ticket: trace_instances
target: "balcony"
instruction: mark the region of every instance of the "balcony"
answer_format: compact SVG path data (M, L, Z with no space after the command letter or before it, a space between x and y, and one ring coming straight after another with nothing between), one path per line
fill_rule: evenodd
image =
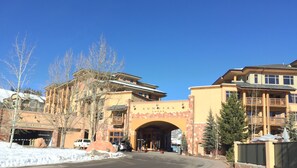
M284 126L286 121L286 118L284 117L271 117L270 120L270 125L275 126Z
M114 125L119 126L123 125L123 117L121 116L113 116L111 124Z
M263 105L262 101L262 97L247 97L246 100L246 105L253 106L262 106Z
M252 124L255 125L263 125L263 121L262 117L256 116L248 116L248 122L251 126Z
M270 98L269 100L270 106L277 107L286 107L286 99L284 98Z

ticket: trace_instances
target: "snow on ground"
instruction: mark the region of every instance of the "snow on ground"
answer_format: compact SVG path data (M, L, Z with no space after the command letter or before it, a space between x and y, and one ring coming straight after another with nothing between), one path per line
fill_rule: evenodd
M0 167L16 167L34 165L54 164L58 163L71 162L80 162L94 160L100 160L110 158L117 158L122 157L125 155L119 152L115 153L104 152L102 151L96 152L95 156L90 155L92 154L87 154L85 150L69 149L47 148L38 148L24 147L14 143L13 144L12 148L9 148L9 143L0 141Z

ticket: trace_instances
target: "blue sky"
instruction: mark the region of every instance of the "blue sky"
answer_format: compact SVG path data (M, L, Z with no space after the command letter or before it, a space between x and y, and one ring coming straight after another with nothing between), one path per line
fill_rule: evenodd
M187 99L189 93L188 86L210 85L230 68L238 68L250 65L256 65L280 63L289 63L297 59L297 1L257 0L216 0L131 0L36 0L1 0L0 5L0 58L5 59L12 49L12 44L17 34L23 35L27 34L29 42L36 45L32 62L36 64L35 71L31 75L29 86L33 88L43 90L48 79L48 66L58 56L62 56L70 48L77 54L82 51L87 51L89 45L98 40L102 33L105 37L108 43L125 62L124 72L142 77L142 81L158 85L160 90L167 92L167 100ZM3 71L3 64L0 68Z

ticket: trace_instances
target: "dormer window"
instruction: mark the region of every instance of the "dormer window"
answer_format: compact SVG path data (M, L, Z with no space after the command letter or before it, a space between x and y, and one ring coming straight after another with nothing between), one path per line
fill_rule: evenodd
M294 77L292 76L283 76L283 81L284 85L294 85Z
M265 84L279 84L279 76L277 75L265 75Z

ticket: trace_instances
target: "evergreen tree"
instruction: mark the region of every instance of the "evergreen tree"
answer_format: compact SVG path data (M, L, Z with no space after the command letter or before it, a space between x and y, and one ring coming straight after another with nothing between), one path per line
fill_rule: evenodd
M206 126L204 130L203 137L203 146L205 149L207 153L214 151L216 148L218 136L217 135L217 128L214 116L213 115L211 110L210 109L209 114L207 120Z
M294 115L290 114L289 117L289 119L286 124L286 127L288 131L291 143L292 142L296 142L297 140L297 130L295 126L295 120L296 120Z
M246 117L244 109L241 101L239 101L236 94L232 94L228 99L226 103L222 103L222 108L220 112L220 116L218 119L219 130L220 138L221 143L223 148L227 151L233 146L234 141L242 141L242 140L247 138L248 137L248 133Z

